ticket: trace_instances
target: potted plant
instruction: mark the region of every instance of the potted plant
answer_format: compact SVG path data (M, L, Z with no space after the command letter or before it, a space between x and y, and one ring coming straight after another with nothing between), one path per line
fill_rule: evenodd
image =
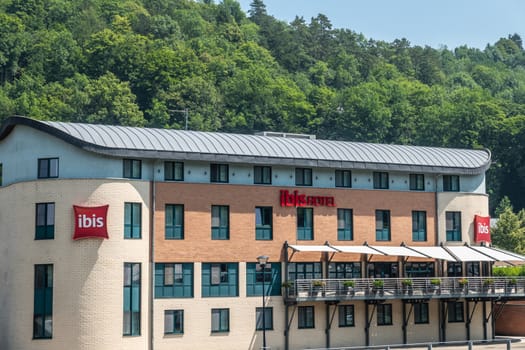
M493 278L487 278L483 280L483 287L484 291L494 291L494 282L495 282Z
M320 280L316 280L312 281L312 286L317 287L323 287L325 284L325 282Z
M404 279L401 281L403 292L406 293L412 293L412 287L413 281L410 279Z
M382 280L373 280L372 285L372 292L374 293L378 293L378 291L381 295L383 293L384 281Z
M325 282L320 280L313 280L312 283L312 294L315 295L319 296L322 294L322 290L325 285Z
M464 278L462 278L458 280L458 284L461 286L463 286L463 287L468 285L468 279Z
M290 288L293 288L294 284L294 282L289 280L285 281L283 281L281 285L284 289L284 293L287 297L288 296L290 292Z
M441 280L438 278L434 278L430 280L430 283L432 286L439 287L441 283Z
M512 292L513 289L516 290L517 280L517 278L516 277L512 277L508 279L506 285L507 292Z
M346 288L347 294L353 294L355 285L355 281L351 280L346 280L344 281L343 282L343 286Z

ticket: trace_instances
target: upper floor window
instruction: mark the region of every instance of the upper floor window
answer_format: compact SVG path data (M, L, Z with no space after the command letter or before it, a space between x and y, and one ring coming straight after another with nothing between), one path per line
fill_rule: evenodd
M459 192L460 190L460 180L458 175L443 175L443 191Z
M136 179L140 179L141 177L142 164L141 160L133 159L124 159L123 162L123 177L125 178Z
M178 204L166 204L165 209L165 239L184 239L184 205Z
M34 265L34 301L33 324L33 338L52 338L53 328L53 265L51 264Z
M164 334L184 334L184 310L165 310L164 315Z
M141 267L141 263L124 263L124 284L123 289L124 289L123 312L123 335L128 336L135 336L140 335L141 331Z
M41 158L43 159L38 159L38 178L57 178L59 174L59 158Z
M184 163L182 162L166 161L164 164L164 173L165 181L183 181L184 179Z
M256 232L255 237L256 235L256 240L272 240L272 207L256 207L255 210Z
M409 186L410 190L420 191L424 191L425 187L424 174L410 174L409 179Z
M202 263L202 279L201 283L202 287L202 297L234 297L238 296L238 263Z
M246 296L259 296L263 295L263 284L264 282L265 295L280 295L281 291L281 263L267 263L265 266L264 271L258 263L254 263L246 262Z
M142 217L141 210L141 203L125 203L124 210L124 239L141 239L141 228L142 226L141 221Z
M344 187L351 188L352 186L351 175L351 171L349 170L336 170L335 173L335 186L338 187Z
M461 241L461 212L457 212L446 212L446 241Z
M155 263L155 298L189 298L193 297L193 263Z
M212 205L211 209L211 213L212 217L211 220L212 240L229 240L229 206Z
M296 168L295 171L295 184L298 186L312 186L312 169L308 168Z
M415 241L426 241L427 239L426 228L426 212L424 211L412 211L412 240Z
M376 241L388 241L391 239L390 230L390 210L377 210L375 215L376 219Z
M373 175L373 188L376 189L388 189L389 187L389 174L386 172L374 172Z
M435 276L434 271L434 262L405 262L405 276L410 277L431 277Z
M460 277L463 275L462 270L462 263L460 262L452 262L448 261L447 264L447 276L450 277Z
M391 325L393 324L392 315L392 304L377 304L377 324L378 326L385 325Z
M297 279L318 279L322 278L321 262L298 262L296 263L289 263L288 270L288 280L293 281Z
M42 239L54 239L55 217L55 203L36 203L36 226L35 239L39 240Z
M333 262L329 264L328 271L328 278L344 279L361 278L361 262Z
M337 209L337 217L338 221L337 223L338 227L337 232L337 240L353 240L352 219L352 209Z
M229 181L229 168L228 164L211 164L210 167L210 182L219 183L228 183Z
M297 208L297 240L313 240L313 208Z
M254 184L272 184L272 168L269 166L254 166Z

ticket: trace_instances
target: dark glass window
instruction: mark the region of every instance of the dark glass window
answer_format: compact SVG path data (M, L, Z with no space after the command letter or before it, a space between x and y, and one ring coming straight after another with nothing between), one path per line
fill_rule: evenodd
M124 159L123 162L123 177L125 178L136 179L140 179L141 177L141 171L142 165L141 160L131 159Z
M229 206L212 205L211 209L212 219L211 223L212 225L211 229L212 231L212 240L229 240Z
M125 203L124 224L124 239L141 239L141 230L142 226L141 221L142 216L141 211L141 203Z
M202 297L234 297L238 296L238 263L202 263L202 278L201 282L202 288Z
M265 326L263 327L263 308L261 307L257 307L256 310L256 330L264 330L262 329L268 330L272 330L273 328L273 308L271 307L265 307L264 310L264 324Z
M140 335L141 326L140 322L141 314L141 263L124 263L124 302L123 309L124 313L123 320L123 336L131 336Z
M38 159L38 178L57 178L59 173L59 158L44 158L42 159Z
M193 263L155 263L155 298L189 298L193 297Z
M297 279L318 279L322 278L321 263L317 262L306 262L302 263L289 263L288 270L288 281L294 281Z
M376 241L388 241L391 239L390 228L390 210L376 210L375 214L376 218Z
M255 207L256 235L256 240L272 240L272 207Z
M296 168L295 173L295 181L297 186L312 186L312 169L308 168Z
M460 277L463 275L462 270L462 263L460 262L452 262L448 261L447 264L447 276L450 277Z
M299 306L298 309L298 328L300 329L315 328L315 322L314 307L312 306Z
M165 181L183 181L184 179L184 163L182 162L166 161L164 164L164 171Z
M184 334L184 310L165 310L164 325L164 334Z
M336 262L329 264L329 270L328 272L329 278L344 279L361 278L361 262Z
M337 216L338 220L337 222L338 226L337 230L337 240L353 240L353 214L352 209L337 209Z
M225 308L221 308L223 309L212 309L211 311L212 315L212 324L211 329L212 333L225 332L229 332L229 309Z
M35 239L39 240L42 239L54 239L55 217L55 203L36 203L36 226Z
M414 304L414 323L417 324L428 324L429 322L429 304L427 303L418 303Z
M210 182L217 183L228 183L229 181L229 168L228 164L211 164L210 167Z
M313 208L297 208L297 240L313 240Z
M3 165L4 164L0 163L0 186L4 185L3 184Z
M269 166L254 166L254 184L272 184L272 168Z
M405 273L407 277L431 277L435 276L434 271L434 263L430 262L408 262L406 263L405 264Z
M459 176L455 175L443 175L443 191L447 191L456 192L460 191L460 181Z
M448 310L448 321L449 323L458 322L464 322L464 306L463 302L450 301L452 302L448 302L447 306Z
M389 187L389 174L386 172L374 172L373 175L373 188L376 189L388 189Z
M461 212L446 212L446 241L461 241L461 235L462 237L461 228Z
M415 241L426 241L427 239L426 224L426 212L424 211L412 211L412 240Z
M338 309L339 313L339 327L351 327L355 326L354 315L354 305L339 305Z
M335 186L338 187L344 187L351 188L352 186L351 175L351 171L349 170L336 170L335 173Z
M378 304L377 307L377 324L378 326L385 325L391 325L393 324L392 315L392 304Z
M166 204L165 209L165 239L184 239L184 205L178 204Z
M33 338L37 339L42 338L52 338L53 328L53 265L49 264L42 265L35 265L34 270L34 302L33 325Z
M262 296L263 292L263 279L264 281L265 295L281 295L281 263L267 263L263 272L259 264L247 262L246 265L246 296Z
M424 174L410 174L409 179L409 186L410 190L420 191L424 191L425 189L425 185Z

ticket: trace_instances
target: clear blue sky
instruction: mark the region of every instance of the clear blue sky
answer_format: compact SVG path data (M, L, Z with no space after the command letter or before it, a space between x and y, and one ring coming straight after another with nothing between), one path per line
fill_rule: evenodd
M296 15L304 17L307 23L319 13L326 15L331 21L333 28L345 28L363 34L366 38L391 42L396 39L406 38L413 45L428 45L435 48L446 46L450 49L463 45L483 49L488 44L493 44L500 38L517 32L525 42L525 0L264 0L268 14L289 23ZM252 0L238 0L246 13Z

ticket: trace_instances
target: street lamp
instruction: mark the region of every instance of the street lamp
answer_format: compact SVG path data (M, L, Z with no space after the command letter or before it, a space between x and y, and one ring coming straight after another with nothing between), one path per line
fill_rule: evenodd
M265 270L269 257L265 255L262 255L258 257L257 258L261 271L262 271L262 287L263 291L262 296L262 320L263 340L263 348L261 349L266 349L266 332L265 311Z

